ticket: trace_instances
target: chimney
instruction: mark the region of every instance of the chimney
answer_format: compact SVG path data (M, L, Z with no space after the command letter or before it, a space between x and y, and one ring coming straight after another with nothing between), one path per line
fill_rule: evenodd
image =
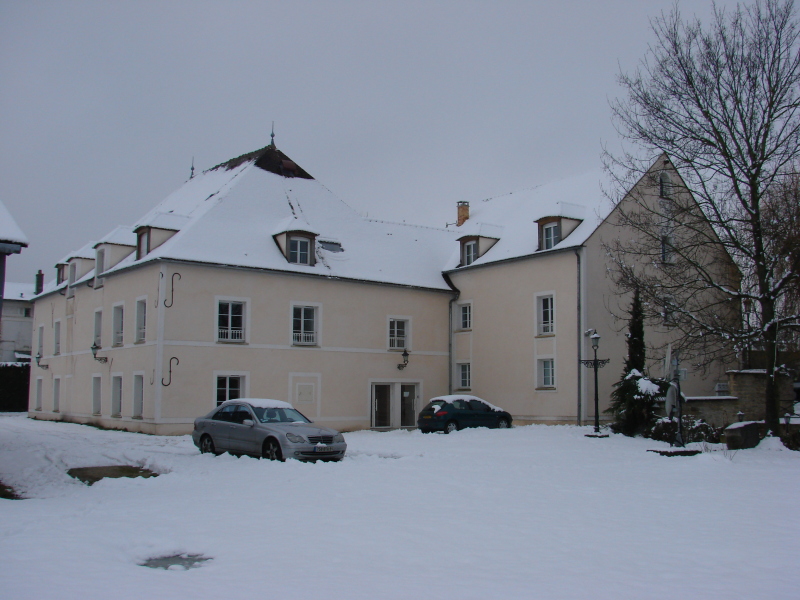
M44 274L41 269L36 273L35 280L35 295L41 294L43 290L44 280Z
M469 202L465 201L457 201L457 220L456 225L460 227L463 223L469 219Z

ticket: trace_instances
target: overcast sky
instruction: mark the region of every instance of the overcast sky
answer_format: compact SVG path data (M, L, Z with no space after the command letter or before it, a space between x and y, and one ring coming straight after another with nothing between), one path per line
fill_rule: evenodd
M31 242L29 247L7 261L7 281L32 282L38 268L51 280L56 260L121 224L129 226L188 178L192 159L199 170L267 145L274 120L277 146L353 208L372 217L440 226L455 220L457 200L475 201L600 167L601 144L619 145L610 120L609 99L620 94L615 75L634 69L652 39L648 19L673 6L671 0L468 1L326 1L164 0L156 2L0 0L0 197ZM681 2L682 13L708 19L711 1Z

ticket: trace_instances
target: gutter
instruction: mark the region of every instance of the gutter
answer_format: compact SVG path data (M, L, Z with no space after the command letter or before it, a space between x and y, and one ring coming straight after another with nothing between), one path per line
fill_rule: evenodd
M448 390L448 394L453 394L453 309L453 305L459 298L461 294L460 290L455 286L447 273L442 273L443 277L445 281L455 294L449 302L448 309Z
M578 367L577 372L577 425L581 427L582 423L582 365L581 361L582 357L583 332L582 319L582 297L583 293L581 277L581 273L582 265L581 260L580 247L575 247L575 253L577 264L577 339L577 363Z

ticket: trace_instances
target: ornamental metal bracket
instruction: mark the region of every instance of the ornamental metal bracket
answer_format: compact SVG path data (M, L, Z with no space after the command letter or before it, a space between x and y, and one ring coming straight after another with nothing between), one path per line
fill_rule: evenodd
M175 277L177 276L179 280L182 278L179 272L175 272L172 274L171 291L171 297L169 305L165 297L164 302L164 306L168 308L173 306L174 302L174 289Z
M179 365L179 359L176 357L171 357L169 361L169 380L166 384L163 377L161 382L164 387L171 385L172 373L172 362L174 359L176 366Z

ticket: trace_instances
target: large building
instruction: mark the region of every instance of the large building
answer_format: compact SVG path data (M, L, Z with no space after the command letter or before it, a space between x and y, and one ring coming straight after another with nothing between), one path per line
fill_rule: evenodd
M624 333L608 306L620 301L606 276L603 235L613 235L614 227L607 218L614 208L602 197L599 172L470 205L458 203L458 227L438 229L362 218L272 144L226 162L193 178L131 227L120 228L58 262L57 276L35 299L35 341L38 366L32 368L30 416L63 419L154 433L186 433L195 419L229 397L269 397L289 401L315 421L342 429L411 427L427 398L455 391L469 391L507 409L518 422L579 422L593 415L593 384L579 361L592 356L588 328L603 334L602 353L613 360L598 384L605 408L612 383L619 378L625 353ZM692 373L683 385L688 394L709 395L725 376L721 366L704 377ZM669 336L668 326L651 335Z

